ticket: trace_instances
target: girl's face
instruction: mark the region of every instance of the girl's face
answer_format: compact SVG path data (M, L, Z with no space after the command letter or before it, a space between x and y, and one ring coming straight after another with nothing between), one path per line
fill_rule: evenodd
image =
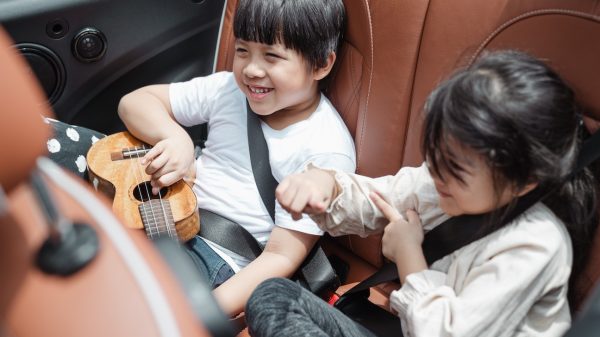
M436 188L440 198L440 207L447 214L451 216L456 216L464 214L479 214L491 211L507 204L515 197L520 196L530 190L518 193L509 184L500 191L496 191L494 185L494 179L492 171L485 161L483 157L471 149L459 146L454 142L450 141L448 146L454 155L452 159L456 165L462 167L464 171L459 173L462 181L448 173L441 172L442 177L437 176L434 171L430 169Z
M314 111L320 100L317 80L321 79L319 71L311 71L302 56L294 50L288 49L279 43L271 45L237 39L235 45L235 54L233 64L233 71L237 84L246 96L252 109L259 115L268 116L278 111L285 110L301 114Z

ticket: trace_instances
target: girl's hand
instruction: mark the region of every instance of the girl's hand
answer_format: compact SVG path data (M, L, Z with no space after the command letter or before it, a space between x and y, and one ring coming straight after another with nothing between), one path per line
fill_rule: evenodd
M385 228L382 239L382 252L385 257L398 264L402 259L420 252L422 256L422 250L421 246L424 236L419 215L413 210L407 210L408 221L404 219L400 213L393 207L386 202L379 194L372 192L370 198L383 214L390 222Z
M291 175L285 178L279 185L276 190L276 197L283 208L291 214L293 219L297 220L302 217L302 213L313 214L318 214L325 211L333 199L337 196L335 179L332 172L314 168L301 173Z
M185 177L194 163L193 144L189 137L179 136L181 137L171 137L158 142L141 160L142 165L147 165L145 171L151 178L152 192L158 195L160 188L171 185Z

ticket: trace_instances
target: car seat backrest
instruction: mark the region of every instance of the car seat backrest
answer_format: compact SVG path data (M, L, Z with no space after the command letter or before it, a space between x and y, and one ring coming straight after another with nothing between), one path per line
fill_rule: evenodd
M330 84L326 92L344 119L355 139L358 164L357 172L369 176L378 176L395 173L400 167L419 165L423 160L420 150L423 104L430 91L460 67L466 66L483 51L506 48L523 50L547 61L572 85L584 107L586 125L592 132L600 127L600 67L598 63L600 56L600 4L595 0L535 0L529 1L507 0L456 0L358 1L346 0L347 28ZM228 1L215 70L230 70L233 59L233 37L231 28L236 1ZM379 235L362 240L351 235L337 239L358 256L377 267L382 261ZM600 276L600 238L598 236L586 274L580 276L578 292L584 296Z
M419 145L421 134L422 110L425 99L434 88L459 68L466 66L484 50L491 49L511 48L526 51L547 61L576 89L579 99L589 107L595 107L596 112L587 112L599 116L598 112L600 97L593 94L600 69L592 66L595 55L600 46L593 42L598 40L597 26L600 7L595 0L575 0L571 1L551 0L520 1L514 0L500 0L486 1L464 0L449 2L441 0L431 0L427 16L427 23L423 31L411 100L409 130L402 165L413 165L422 162Z
M50 127L42 122L42 115L50 116L47 102L42 92L32 76L22 76L22 73L29 71L23 59L10 49L9 37L0 29L0 44L2 48L0 52L0 63L3 69L0 81L0 91L2 106L2 123L0 123L0 158L2 158L2 168L0 172L0 184L7 193L25 179L33 166L36 157L44 153L46 141L50 134ZM30 113L34 111L38 114ZM9 67L5 65L14 65Z
M0 29L0 65L14 65L10 67L3 66L0 84L0 102L2 102L2 113L3 121L0 125L0 156L2 160L2 167L0 171L0 222L14 221L10 215L5 194L9 193L26 178L28 173L33 166L35 158L44 151L44 144L49 134L49 128L43 123L40 115L35 115L22 112L27 111L38 111L43 114L47 109L42 93L33 85L34 81L31 77L17 76L22 72L26 70L24 62L12 51L8 49L9 39L4 32ZM0 229L0 237L3 241L0 245L0 264L3 276L3 288L0 292L0 317L5 317L16 290L24 280L27 270L26 266L30 258L27 250L23 249L25 245L25 236L18 226L2 225ZM31 134L24 140L23 134Z
M594 132L600 124L600 63L600 5L594 0L555 1L551 0L522 1L510 0L479 1L475 0L459 0L455 1L431 0L419 52L411 104L409 128L402 165L414 165L422 161L419 145L421 135L422 109L426 97L433 88L453 73L456 68L466 66L485 50L512 49L522 50L540 58L552 66L574 88L577 97L584 107L584 120L589 130ZM586 272L579 276L577 292L580 298L585 297L600 275L600 240L597 236L591 259Z
M357 173L373 177L395 173L400 168L407 130L408 114L412 85L420 38L429 1L387 1L345 0L347 22L343 41L338 52L338 57L325 93L336 107L354 137L357 154ZM215 71L232 70L234 49L233 18L237 1L228 1L225 9ZM374 265L380 265L382 261L379 235L363 239L353 236L335 238L355 253Z
M358 158L358 172L370 176L377 176L395 173L400 166L403 141L406 131L403 126L406 121L415 64L417 60L418 47L428 1L391 1L387 2L362 0L356 1L346 0L347 26L337 60L326 93L335 105L355 139ZM229 0L226 5L215 67L215 71L232 70L234 51L233 18L237 1Z
M41 116L51 114L39 86L23 60L17 53L8 37L0 27L0 99L3 119L0 125L0 154L3 158L0 168L0 183L5 193L0 191L0 269L2 276L0 295L0 331L17 336L209 336L199 323L176 280L165 263L143 233L127 231L111 212L107 201L99 199L87 184L68 174L47 159L37 159L43 154L50 131ZM67 277L42 272L36 262L40 248L49 236L49 226L28 178L33 170L39 172L49 191L49 198L68 222L76 222L96 233L99 249L94 259L82 269ZM82 249L87 252L94 245L84 245ZM75 241L82 238L74 236Z

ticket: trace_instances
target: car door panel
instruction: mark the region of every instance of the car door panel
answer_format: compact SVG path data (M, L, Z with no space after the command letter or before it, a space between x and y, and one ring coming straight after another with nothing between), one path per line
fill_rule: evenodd
M143 85L184 80L212 72L216 47L225 0L62 0L49 2L31 1L11 1L0 3L0 22L10 34L16 45L25 55L46 91L58 119L71 123L90 127L106 134L124 129L116 113L117 102L124 94ZM78 58L75 49L75 40L81 45L91 42L93 47L105 43L105 51L96 59ZM87 40L80 36L93 38Z

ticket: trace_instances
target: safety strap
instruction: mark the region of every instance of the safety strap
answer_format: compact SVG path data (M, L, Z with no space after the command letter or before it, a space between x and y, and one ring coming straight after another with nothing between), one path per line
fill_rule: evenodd
M271 218L275 223L275 190L278 183L272 175L267 144L262 129L260 120L247 103L247 132L250 157L253 174L261 198ZM263 251L263 246L241 225L220 215L200 208L200 218L202 223L200 235L205 238L217 244L251 260L255 259ZM331 290L339 286L339 280L335 272L320 245L316 244L306 258L297 273L297 279L305 287L314 293L319 294L326 290Z
M269 157L268 147L265 139L260 120L246 100L247 114L247 129L250 156L254 178L263 202L267 209L274 223L275 221L275 190L278 184L272 174ZM339 280L333 268L319 244L317 243L309 253L305 260L297 272L297 280L304 286L316 294L320 294L327 290L333 290L339 286Z
M261 125L261 121L251 108L246 100L247 114L247 134L250 157L253 175L261 198L272 220L275 221L275 190L278 184L272 174L269 157L269 152L268 148Z
M485 215L464 215L450 218L427 233L422 244L424 254L428 265L473 242L491 233L482 231L477 224L486 220ZM336 306L341 306L354 295L362 292L361 296L364 296L366 291L373 286L386 282L397 280L398 276L396 265L392 263L387 263L376 272L349 290L336 302ZM596 160L600 157L600 132L595 132L591 137L587 139L581 148L576 167L572 173L575 174ZM536 189L519 198L515 206L502 221L499 228L513 220L533 205L544 198L548 193L544 194Z
M480 225L485 219L485 215L464 215L450 218L430 231L426 234L422 245L425 258L428 265L461 248L462 247L483 237L491 233L480 230ZM398 279L397 269L395 263L386 263L376 272L346 292L340 299L340 301L344 298L356 293L366 290L375 285ZM539 201L542 197L538 190L533 190L526 195L518 199L517 204L501 222L502 226L510 222L527 209Z
M200 209L201 229L199 235L246 258L252 260L262 253L263 248L250 232L236 222L210 211L204 209Z

